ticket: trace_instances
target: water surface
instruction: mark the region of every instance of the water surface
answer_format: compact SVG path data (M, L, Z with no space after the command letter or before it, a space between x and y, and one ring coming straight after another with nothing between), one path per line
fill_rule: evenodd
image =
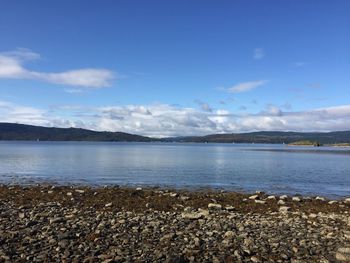
M272 193L279 193L313 195L322 195L330 197L350 196L350 148L330 147L294 147L282 145L244 144L207 144L173 143L140 143L86 142L0 142L0 183L42 183L104 185L108 184L160 186L195 188L212 188L241 191L250 191L260 190Z

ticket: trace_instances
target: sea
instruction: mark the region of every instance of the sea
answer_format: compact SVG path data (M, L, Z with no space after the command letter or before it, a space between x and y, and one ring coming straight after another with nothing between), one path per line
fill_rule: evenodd
M0 141L0 183L9 185L18 184L24 185L43 184L100 186L116 186L177 188L191 190L207 189L246 192L263 191L267 193L312 196L319 195L331 198L341 198L345 196L350 196L350 148L342 147L311 147L270 144L169 143L87 142Z

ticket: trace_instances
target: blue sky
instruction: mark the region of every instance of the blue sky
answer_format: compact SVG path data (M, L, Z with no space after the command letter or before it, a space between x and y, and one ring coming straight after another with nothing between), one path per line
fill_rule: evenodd
M0 121L64 127L79 127L100 130L122 131L154 136L166 136L270 130L320 131L341 130L350 130L350 94L349 90L350 70L350 2L346 0L279 1L275 0L207 1L30 1L3 0L0 5Z

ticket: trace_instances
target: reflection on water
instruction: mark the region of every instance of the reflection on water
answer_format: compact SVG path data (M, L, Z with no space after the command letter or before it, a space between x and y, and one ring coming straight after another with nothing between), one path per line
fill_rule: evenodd
M0 142L0 183L19 183L50 182L64 184L81 184L102 185L107 184L130 185L142 185L184 187L208 187L224 189L250 191L261 190L273 193L283 193L320 194L328 196L339 196L350 195L350 153L349 148L313 147L289 147L281 145L215 144L146 143L103 143L81 142Z

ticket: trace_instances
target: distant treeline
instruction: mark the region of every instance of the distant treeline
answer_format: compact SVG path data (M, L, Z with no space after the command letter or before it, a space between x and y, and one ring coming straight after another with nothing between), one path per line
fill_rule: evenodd
M320 144L327 144L350 143L350 131L344 131L324 133L313 132L311 133L289 132L269 131L263 131L265 132L260 132L224 134L216 134L204 136L183 137L171 138L167 139L170 141L185 142L219 143L266 143L283 144L281 143L289 144L293 142L304 141L308 141L317 142Z
M122 141L145 142L155 141L157 139L154 139L147 137L136 135L120 132L100 132L89 130L77 128L53 128L36 126L20 124L6 123L0 123L0 140L29 140L52 141Z
M307 141L316 142L320 144L335 144L350 143L350 131L343 131L324 133L314 132L310 133L290 132L269 131L245 133L217 134L202 136L196 136L178 137L158 139L143 136L120 132L101 132L77 128L53 128L20 124L8 123L0 123L0 140L30 140L53 141L106 141L151 142L186 142L209 143L283 143L288 144L301 141Z

